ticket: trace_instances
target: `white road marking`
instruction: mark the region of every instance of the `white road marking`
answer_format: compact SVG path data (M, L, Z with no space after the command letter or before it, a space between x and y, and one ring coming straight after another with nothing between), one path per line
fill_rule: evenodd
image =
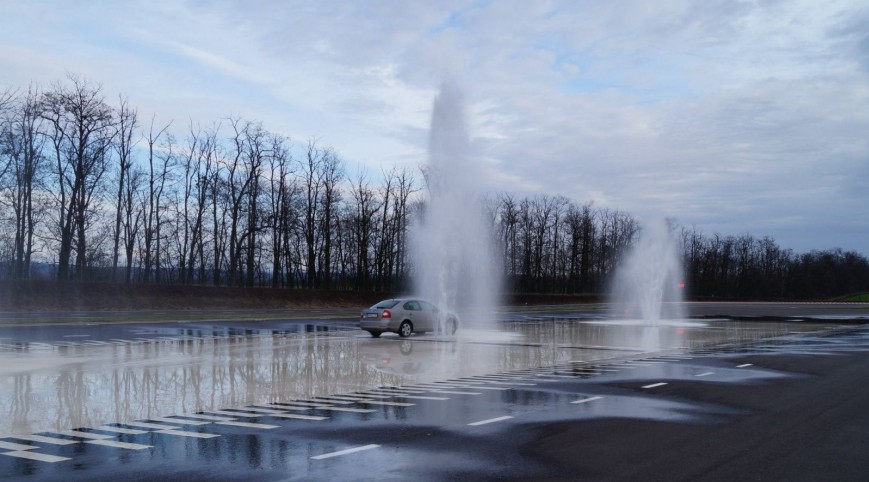
M0 441L0 449L7 450L15 451L19 451L36 449L40 447L34 446L14 443L10 442Z
M177 430L160 430L154 433L160 433L164 434L182 436L186 437L201 438L210 438L219 437L218 434L205 433L193 432Z
M370 444L364 446L352 448L334 452L318 455L310 458L316 460L321 460L333 457L350 454L380 447L380 445L374 444Z
M104 425L102 426L96 427L93 429L98 430L126 434L135 435L149 433L143 430L129 429Z
M527 386L536 386L536 384L534 383L509 382L500 381L490 381L489 383L493 384L504 385L508 385Z
M179 418L159 417L149 418L149 420L159 422L173 423L198 426L205 425L211 423L207 421L195 420L187 420Z
M214 414L227 416L232 417L255 418L265 416L261 413L243 412L230 411L220 410L207 410L206 412L210 414L212 413Z
M714 374L714 372L706 372L702 373L695 375L697 377L703 377L708 376Z
M737 368L743 368L751 366L753 366L753 364L749 363L745 363L747 364L742 364L737 366Z
M438 390L433 390L433 392L440 393L450 394L463 395L481 395L481 393L479 392L470 392L458 391Z
M337 407L327 407L320 410L337 411L345 412L360 413L371 413L377 411L373 409L359 409L355 408Z
M412 399L427 400L433 400L438 401L449 400L449 398L447 397L434 397L428 396L410 395L406 395L404 396L399 396L398 398Z
M293 406L278 404L260 404L266 407L275 408L280 409L284 411L290 410L297 411L304 411L311 410L313 407L301 406Z
M22 458L44 462L53 463L69 460L72 460L69 458L56 456L25 451L16 451L12 452L0 452L0 454L15 457Z
M501 416L503 417L499 417L481 421L470 423L466 425L470 426L478 426L501 421L514 418L511 416Z
M151 448L153 446L147 445L117 441L111 440L94 440L86 442L86 443L105 446L135 450L139 450Z
M358 403L368 404L381 405L390 406L407 407L413 406L416 404L412 403L393 402L374 400L365 400Z
M14 435L13 437L17 439L26 440L36 442L52 444L57 445L69 445L74 444L79 442L66 439L62 439L38 435Z
M179 417L199 419L220 422L226 422L233 421L234 418L218 416L207 415L199 414L184 414L182 415L176 415ZM174 417L174 415L170 417Z
M320 403L316 403L297 401L291 401L287 402L279 402L279 404L284 405L284 404L316 408L323 408L333 406L330 404Z
M71 430L64 431L59 431L55 433L63 435L94 440L100 440L117 437L114 435L97 434L79 431Z
M351 395L344 395L340 396L330 396L318 397L316 398L330 403L341 404L351 404L356 402L356 401L369 398L370 397Z
M231 421L224 421L222 422L215 422L215 424L220 425L232 426L239 427L249 428L264 429L270 429L279 428L279 426L275 425L256 423L241 422Z
M666 385L668 384L665 382L658 382L660 383L656 383L648 385L642 387L643 389L647 389L654 388Z
M246 411L251 412L266 414L278 414L286 412L284 411L271 409L254 407L255 406L248 406L241 409Z
M340 397L316 397L318 398L308 400L306 401L312 402L327 403L331 404L344 405L348 405L354 403L356 399L351 399ZM358 398L363 398L362 396Z
M177 426L172 426L159 424L140 422L123 422L122 425L126 425L130 426L150 429L155 430L174 430L181 428Z
M397 387L383 387L381 388L374 389L370 391L388 391L395 392L414 393L418 394L425 393L425 390L403 388Z
M283 413L279 414L275 414L271 416L279 418L292 419L308 420L319 421L326 420L330 417L316 416L305 415L297 414L290 414Z
M574 404L578 404L585 403L597 400L604 398L600 396L593 396L591 397L590 397L571 402L570 403Z

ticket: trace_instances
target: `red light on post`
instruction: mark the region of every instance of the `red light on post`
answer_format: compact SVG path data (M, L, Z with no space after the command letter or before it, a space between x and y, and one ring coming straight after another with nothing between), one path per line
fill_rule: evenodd
M684 289L686 285L684 282L679 282L681 283L678 283L677 287L681 289Z

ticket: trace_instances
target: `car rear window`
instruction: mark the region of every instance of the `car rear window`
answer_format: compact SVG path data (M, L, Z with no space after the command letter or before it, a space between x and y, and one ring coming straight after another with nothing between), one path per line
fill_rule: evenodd
M374 309L388 309L392 308L398 304L400 302L397 300L385 300L378 303L371 308Z

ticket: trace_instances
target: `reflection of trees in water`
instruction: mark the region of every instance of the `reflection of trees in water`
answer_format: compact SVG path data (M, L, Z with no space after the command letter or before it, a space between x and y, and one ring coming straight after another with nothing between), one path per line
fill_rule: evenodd
M58 430L207 410L349 392L369 388L373 385L403 383L400 376L381 373L359 361L358 341L351 339L284 337L253 337L217 341L205 340L96 347L66 347L53 353L61 362L57 373L31 372L0 381L0 406L9 408L0 427L0 432L28 433L43 430ZM4 388L9 380L12 384L9 390Z

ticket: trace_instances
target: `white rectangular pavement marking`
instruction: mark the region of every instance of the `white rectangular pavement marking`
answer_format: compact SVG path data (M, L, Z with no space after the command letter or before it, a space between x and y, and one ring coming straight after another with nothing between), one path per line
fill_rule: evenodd
M13 452L0 452L0 454L15 457L51 463L61 462L62 461L70 460L70 458L56 456L26 451L15 451Z
M279 426L275 425L256 423L241 422L231 421L227 421L223 422L214 422L218 425L232 426L239 427L249 428L264 429L270 429L279 428Z
M319 416L315 416L296 414L287 414L284 413L280 414L271 415L274 417L279 418L291 419L308 420L318 421L327 420L328 417Z
M49 437L38 435L15 435L14 438L36 442L46 443L50 444L59 445L69 445L74 444L78 442L72 440Z
M72 430L68 430L64 431L60 431L55 433L63 435L94 440L101 440L115 437L115 435L96 434L92 433Z
M40 447L34 446L15 443L10 442L0 441L0 449L7 450L15 451L19 451L36 449Z
M141 450L150 448L153 446L147 445L110 440L92 440L85 443L106 446L134 450Z
M199 419L213 421L224 422L233 421L234 419L229 417L217 416L198 414L184 414L182 415L177 415L178 417ZM174 417L175 415L171 416Z
M206 412L210 414L214 414L227 416L232 417L255 418L265 416L261 413L243 412L230 411L220 410L207 410Z
M444 390L433 390L433 392L440 393L450 394L463 395L481 395L481 393L477 392L452 391Z
M392 406L405 407L414 406L414 403L409 403L393 402L373 400L366 400L364 401L360 401L359 403L379 405Z
M159 417L154 417L148 419L152 421L179 424L198 426L205 425L209 424L211 422L199 420L188 420L179 418Z
M695 375L697 377L703 377L708 376L714 374L714 372L706 372L702 373Z
M578 404L585 403L597 400L604 398L600 396L593 396L591 397L590 397L571 402L573 404Z
M205 433L195 432L176 430L160 430L155 433L160 433L164 434L182 436L186 437L201 438L210 438L219 437L218 434Z
M737 366L737 368L743 368L751 366L753 366L753 364L749 363L745 363L747 364L742 364Z
M284 411L257 407L252 406L248 406L241 409L250 412L260 413L267 414L275 414L284 413Z
M410 399L429 400L441 401L445 400L449 400L449 398L447 397L440 397L422 396L412 395L408 395L406 396L401 396L400 398Z
M641 388L647 389L654 388L666 385L668 384L665 382L658 382L660 383L656 383L644 386Z
M102 426L96 427L93 429L98 430L126 434L135 435L149 433L143 430L129 429L104 425Z
M501 416L503 417L499 417L481 421L470 423L469 422L468 426L478 426L486 424L493 423L513 418L512 416Z
M301 406L293 406L282 404L273 404L263 403L262 406L273 408L280 409L284 411L290 410L295 411L304 411L311 410L313 407Z
M374 444L370 444L364 446L352 448L334 452L318 455L310 458L316 460L321 460L333 457L350 454L380 447L380 445Z
M125 425L150 429L155 430L173 430L181 428L177 426L172 426L159 424L140 422L124 422L121 424Z

